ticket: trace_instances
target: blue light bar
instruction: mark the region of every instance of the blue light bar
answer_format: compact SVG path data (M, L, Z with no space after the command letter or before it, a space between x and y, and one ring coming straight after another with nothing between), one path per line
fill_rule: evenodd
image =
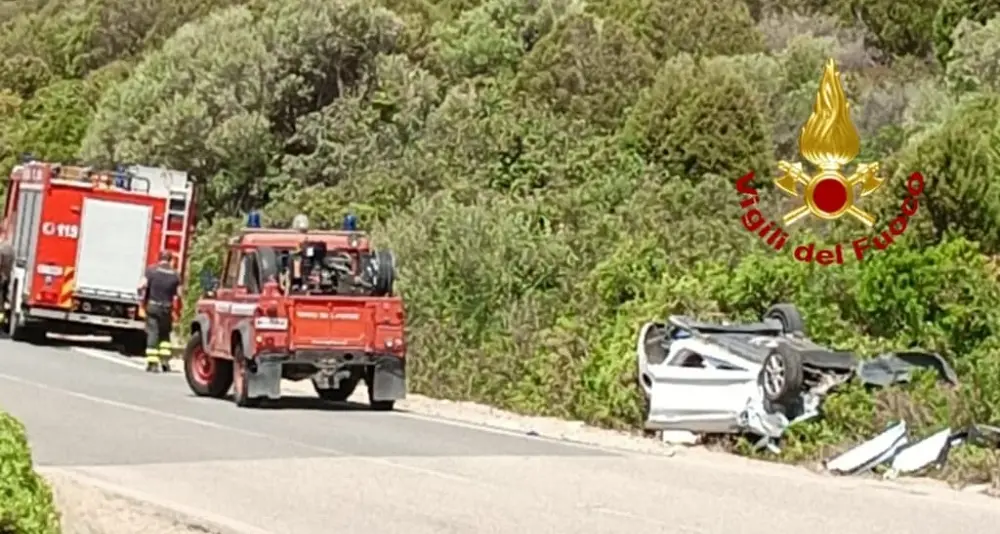
M344 217L343 224L343 230L348 231L355 231L357 228L357 220L356 216L352 214L349 214Z
M260 213L255 210L248 213L247 228L261 228L261 218Z
M129 188L127 173L123 165L118 165L114 174L114 184L116 188L127 189Z

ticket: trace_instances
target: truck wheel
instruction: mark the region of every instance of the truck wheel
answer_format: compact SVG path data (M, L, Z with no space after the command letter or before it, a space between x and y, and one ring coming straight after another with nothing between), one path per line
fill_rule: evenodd
M120 338L119 342L125 355L135 357L144 356L148 339L143 331L138 333L131 333L124 335Z
M39 330L37 326L28 324L20 313L12 312L8 326L8 333L11 340L18 342L38 343L44 336L44 331Z
M341 380L338 388L320 388L316 386L315 382L313 383L316 393L322 400L332 402L345 402L352 395L356 388L360 379L352 377L348 377Z
M391 296L394 289L395 265L395 256L390 250L384 249L380 249L375 251L372 255L368 257L364 270L364 275L372 285L372 292L373 296Z
M241 343L237 343L233 349L232 376L232 380L234 388L233 397L235 404L239 407L258 407L261 403L261 398L257 397L249 397L248 392L248 371Z
M198 332L194 332L189 339L185 348L183 361L185 377L190 389L197 395L218 398L224 397L230 388L233 380L232 362L228 360L213 358L205 351L202 345L202 335Z
M395 400L374 400L374 369L370 369L366 374L366 381L368 399L371 410L376 411L392 411L394 408Z

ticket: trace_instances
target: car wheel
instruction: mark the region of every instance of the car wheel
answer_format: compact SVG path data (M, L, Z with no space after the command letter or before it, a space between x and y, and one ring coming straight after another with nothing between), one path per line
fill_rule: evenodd
M782 303L771 306L763 315L763 319L773 319L779 321L785 334L796 334L803 337L807 336L807 331L805 321L802 313L797 307L791 304Z
M763 367L761 371L761 385L765 399L772 404L788 405L798 400L801 394L803 385L803 366L801 354L787 345L779 345L770 352L763 362Z
M189 339L184 352L183 363L185 378L192 392L199 396L204 396L218 398L224 397L229 390L233 382L232 361L212 357L203 349L201 332L194 332Z

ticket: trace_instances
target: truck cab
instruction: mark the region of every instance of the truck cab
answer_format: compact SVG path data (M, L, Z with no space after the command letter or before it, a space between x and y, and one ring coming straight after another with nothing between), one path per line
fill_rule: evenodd
M396 400L405 398L405 368L404 309L402 299L394 294L395 267L392 252L372 249L367 234L355 230L317 231L306 228L260 229L251 215L251 224L228 241L222 275L202 274L203 294L197 305L184 358L185 376L192 391L199 396L224 397L232 386L238 406L254 406L266 399L280 399L280 380L311 380L318 395L328 401L346 402L360 383L366 384L369 404L376 410L391 410Z

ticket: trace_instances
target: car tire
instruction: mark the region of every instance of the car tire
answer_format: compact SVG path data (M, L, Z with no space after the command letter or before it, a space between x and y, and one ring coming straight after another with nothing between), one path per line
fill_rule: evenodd
M218 358L213 358L205 352L202 343L202 336L200 332L193 332L185 347L183 358L184 375L191 391L198 396L218 398L224 397L232 385L233 381L232 361Z
M334 388L318 388L314 381L313 385L315 390L320 399L330 402L346 402L354 392L360 380L359 378L349 377L341 380L338 387Z
M763 319L772 319L777 320L781 323L784 334L793 334L805 337L807 336L807 330L803 314L794 304L780 303L772 306L763 314Z
M760 381L765 400L772 405L787 406L792 405L800 399L804 378L802 355L790 346L780 343L779 346L773 349L764 360L761 372Z

